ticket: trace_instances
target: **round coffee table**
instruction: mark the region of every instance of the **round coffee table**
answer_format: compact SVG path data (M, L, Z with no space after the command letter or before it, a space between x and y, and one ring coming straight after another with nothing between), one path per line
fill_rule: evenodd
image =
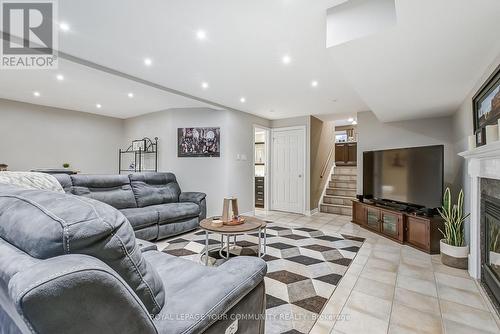
M224 225L220 227L213 226L212 223L213 217L202 220L199 225L201 229L205 231L205 242L206 240L205 249L205 265L208 265L209 251L209 233L216 233L221 235L220 247L211 250L215 250L219 249L219 254L223 259L229 259L230 237L234 235L234 240L233 245L236 245L236 236L258 231L258 256L263 257L266 253L267 240L266 239L266 234L267 223L264 221L255 217L247 216L240 216L245 218L245 223L238 225ZM221 251L226 250L226 255L223 255ZM262 241L262 231L265 234ZM224 237L226 237L226 242L224 242Z

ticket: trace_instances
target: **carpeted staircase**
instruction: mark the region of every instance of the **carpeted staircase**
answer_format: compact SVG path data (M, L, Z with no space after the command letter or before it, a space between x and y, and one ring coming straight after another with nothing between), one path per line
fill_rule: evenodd
M336 166L329 182L329 184L320 206L320 212L328 213L351 216L352 212L352 200L354 200L356 195L357 167L350 167Z

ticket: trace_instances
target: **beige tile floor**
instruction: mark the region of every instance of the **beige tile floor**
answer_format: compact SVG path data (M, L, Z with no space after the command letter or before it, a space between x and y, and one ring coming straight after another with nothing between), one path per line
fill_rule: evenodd
M447 267L442 264L438 255L431 256L407 246L403 246L352 224L349 217L330 214L318 213L310 217L288 213L257 211L255 215L293 227L305 226L325 231L349 234L366 238L365 242L346 274L329 300L310 334L337 333L341 334L362 333L446 333L450 334L471 333L500 333L499 320L492 306L478 282L470 278L466 271Z

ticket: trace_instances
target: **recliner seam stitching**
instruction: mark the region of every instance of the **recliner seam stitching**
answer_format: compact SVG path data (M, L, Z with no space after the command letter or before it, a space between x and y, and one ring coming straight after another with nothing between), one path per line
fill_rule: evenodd
M121 245L120 249L121 248L123 252L134 268L139 277L141 281L145 284L149 294L157 308L158 308L158 313L161 309L161 308L153 294L151 287L149 285L144 279L142 275L138 269L136 264L131 258L129 253L127 252L122 239L114 233L112 233L112 236L117 238ZM99 219L109 227L110 227L112 231L113 229L112 225L100 216L94 206L90 203L85 202L78 198L76 199L90 206Z
M67 222L37 202L26 198L24 196L14 195L8 195L2 194L0 197L15 198L25 202L37 208L45 214L51 218L56 221L62 226L63 229L63 251L66 246L66 253L70 254L69 253L70 248L69 231ZM66 239L66 242L64 242L64 239Z

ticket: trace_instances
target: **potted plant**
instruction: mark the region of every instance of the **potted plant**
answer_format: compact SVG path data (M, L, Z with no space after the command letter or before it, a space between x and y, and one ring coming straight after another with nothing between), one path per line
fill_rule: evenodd
M70 164L68 163L63 163L62 167L63 165L63 168L69 168L70 166Z
M440 230L444 237L440 242L441 259L443 264L456 268L467 269L468 265L468 257L469 249L468 245L465 245L464 236L464 221L468 218L469 214L464 214L463 209L464 197L463 190L460 191L456 204L452 204L452 198L450 189L447 188L443 197L443 204L442 208L438 210L445 223L445 231Z

